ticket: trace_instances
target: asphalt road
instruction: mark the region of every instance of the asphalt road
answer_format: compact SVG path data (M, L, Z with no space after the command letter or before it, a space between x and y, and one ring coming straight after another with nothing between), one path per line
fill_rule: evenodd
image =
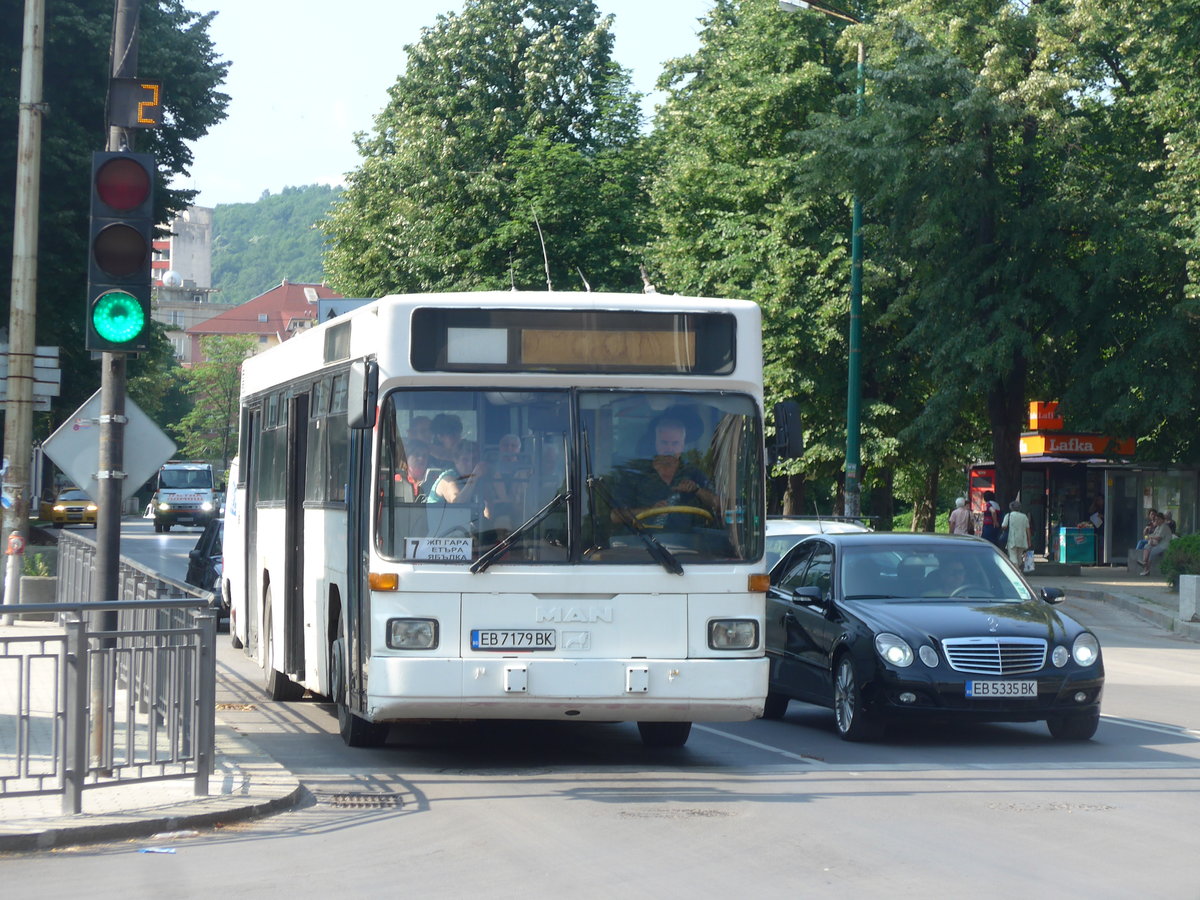
M298 775L309 792L304 807L260 821L193 835L8 858L0 863L5 893L14 896L261 896L324 897L330 894L527 897L699 897L1010 896L1200 898L1200 870L1193 857L1200 786L1200 648L1101 603L1072 601L1073 613L1096 628L1104 645L1107 679L1103 721L1093 742L1054 742L1041 724L893 729L882 744L847 744L836 737L830 712L794 702L784 720L696 726L686 748L654 751L643 748L632 724L452 723L395 726L384 749L351 750L338 739L332 707L321 702L273 703L263 699L257 666L222 640L218 663L220 716ZM199 532L130 538L164 560L183 560ZM140 853L150 845L173 853Z

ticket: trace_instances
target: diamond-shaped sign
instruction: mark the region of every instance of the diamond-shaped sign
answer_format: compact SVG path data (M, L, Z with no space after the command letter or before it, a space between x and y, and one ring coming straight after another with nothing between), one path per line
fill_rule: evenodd
M101 391L97 391L42 444L43 451L76 485L95 500L99 487L95 474L98 469L100 434ZM175 453L176 445L131 399L125 398L125 414L123 470L127 474L122 483L122 501L127 500Z

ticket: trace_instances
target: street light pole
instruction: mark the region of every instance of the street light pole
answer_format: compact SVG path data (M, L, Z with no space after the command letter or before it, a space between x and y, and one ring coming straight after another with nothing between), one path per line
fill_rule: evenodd
M858 518L861 514L860 445L861 423L861 324L862 302L862 209L860 199L856 191L852 202L851 270L848 346L848 366L844 503L844 516ZM861 24L861 19L843 11L798 0L791 2L780 0L780 8L788 13L807 9L855 24ZM856 116L862 116L865 96L865 46L858 41L856 99Z

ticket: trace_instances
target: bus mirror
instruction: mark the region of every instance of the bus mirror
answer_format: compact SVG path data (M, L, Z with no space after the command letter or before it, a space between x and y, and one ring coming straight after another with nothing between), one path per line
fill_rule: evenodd
M776 404L773 409L775 428L775 436L772 448L775 460L791 459L803 456L803 435L799 404L795 401L784 401Z
M378 363L373 360L356 360L351 364L348 387L348 426L353 429L370 429L375 425L378 390Z

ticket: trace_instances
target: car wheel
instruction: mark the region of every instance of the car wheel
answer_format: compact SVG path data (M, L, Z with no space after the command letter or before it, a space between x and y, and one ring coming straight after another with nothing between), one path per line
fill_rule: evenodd
M690 734L692 723L688 722L645 722L639 721L637 725L644 746L657 748L676 747L682 747L686 742Z
M391 727L386 724L369 722L349 709L346 695L345 642L343 621L339 617L337 633L337 637L330 647L331 698L336 705L339 733L346 745L357 748L382 746L386 741Z
M1051 736L1058 740L1081 741L1091 740L1097 730L1100 718L1098 709L1082 713L1061 715L1049 718L1046 723Z
M785 714L790 701L790 697L769 691L764 704L764 708L762 716L765 719L777 720L782 718Z
M834 707L836 727L841 738L848 741L870 741L882 737L884 727L864 710L861 692L851 658L845 654L838 661L835 672L834 685Z

